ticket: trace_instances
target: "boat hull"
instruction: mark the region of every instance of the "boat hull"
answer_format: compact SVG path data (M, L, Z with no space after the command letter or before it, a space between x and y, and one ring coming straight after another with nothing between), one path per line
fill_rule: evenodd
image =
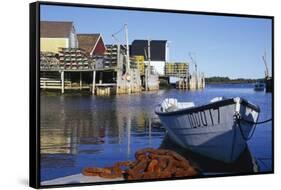
M205 106L177 111L173 115L173 112L166 114L162 114L158 111L156 111L163 125L167 130L170 137L179 145L192 151L207 157L227 163L232 163L237 159L246 147L246 138L248 138L253 129L253 125L244 122L240 122L240 128L233 117L235 113L239 112L243 117L251 121L257 121L258 117L259 109L253 106L247 106L247 104L241 104L241 100L238 104L233 98L233 101L221 101L213 103L209 106Z

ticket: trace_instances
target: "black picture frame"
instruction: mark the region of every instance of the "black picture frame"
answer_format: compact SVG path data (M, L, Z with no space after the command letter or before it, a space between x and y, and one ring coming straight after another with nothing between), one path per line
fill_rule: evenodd
M30 15L29 19L30 23L29 30L30 48L29 79L29 123L30 121L29 135L29 185L34 188L42 188L65 187L109 184L132 183L139 182L171 180L188 179L191 178L174 178L168 179L146 180L117 181L111 182L82 183L75 184L55 185L42 186L40 183L40 74L39 76L40 70L40 5L51 5L69 7L76 7L99 8L124 10L156 12L171 13L178 13L200 15L205 15L228 16L234 17L255 18L271 19L272 27L272 39L271 43L272 45L271 49L272 59L271 65L272 71L272 143L272 171L266 172L260 172L254 175L264 174L270 174L274 173L274 101L274 16L255 15L241 14L229 13L207 12L180 10L171 10L151 8L135 7L126 7L103 5L83 4L40 1L29 4ZM198 178L206 178L227 176L246 175L253 175L252 173L245 173L241 174L219 174L206 176L201 176Z

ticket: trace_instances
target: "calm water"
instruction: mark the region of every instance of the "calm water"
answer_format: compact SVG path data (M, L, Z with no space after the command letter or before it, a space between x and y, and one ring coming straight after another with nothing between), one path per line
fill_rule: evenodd
M150 92L139 94L125 95L121 95L109 97L99 97L88 95L73 95L67 94L62 96L58 94L54 95L41 95L41 179L42 181L64 176L80 173L83 168L87 166L112 166L116 161L133 160L135 151L145 147L159 147L165 135L165 131L159 128L151 127L150 123L157 117L154 113L155 106L161 102L164 98L171 97L177 98L182 101L192 101L198 104L206 103L211 99L218 96L231 97L239 96L245 98L261 107L260 120L271 118L272 94L263 92L254 92L252 84L236 84L234 85L208 85L204 90L200 91L161 90L157 92ZM252 139L248 143L251 152L257 161L261 171L271 171L272 124L272 122L258 126Z

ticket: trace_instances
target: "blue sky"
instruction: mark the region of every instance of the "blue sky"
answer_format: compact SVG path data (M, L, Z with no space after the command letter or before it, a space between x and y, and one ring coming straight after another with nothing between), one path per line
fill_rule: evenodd
M41 5L41 20L58 21L73 21L76 29L77 33L101 33L104 39L106 44L115 43L110 36L117 31L127 22L129 30L129 41L131 42L136 39L166 40L170 41L170 61L191 61L187 53L192 52L196 55L196 59L198 66L198 70L204 72L207 77L214 76L227 76L231 78L263 78L265 68L262 61L262 56L266 50L267 56L267 60L270 72L271 74L271 41L272 35L270 19L252 18L232 17L201 15L184 14L174 13L165 13L104 9L55 6ZM125 42L125 38L123 32L117 36L121 42Z

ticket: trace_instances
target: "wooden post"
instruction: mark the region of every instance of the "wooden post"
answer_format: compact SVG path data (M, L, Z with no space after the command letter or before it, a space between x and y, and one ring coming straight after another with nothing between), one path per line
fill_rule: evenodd
M148 66L146 66L145 71L145 91L148 91Z
M122 69L120 62L120 45L118 41L117 50L117 63L116 78L116 94L119 94L119 87L121 86L121 82L120 80L122 76L121 75L122 71L121 67Z
M150 39L148 39L148 63L146 71L146 91L149 91L149 82L150 74L151 70L150 72L150 67L151 57L150 59L151 54L150 43Z
M61 71L61 92L63 95L64 91L64 71Z
M128 32L128 27L126 23L125 25L125 30L126 46L126 64L127 62L126 67L126 78L128 94L132 93L131 92L131 81L132 79L130 67L130 62L129 47ZM128 74L130 76L130 80L128 82L127 78Z
M150 66L151 62L150 64L151 60L151 54L150 43L150 39L148 39L148 79L150 75L151 70L150 72Z
M147 56L148 61L147 66L145 70L145 90L148 91L149 89L149 84L148 80L149 82L150 68L150 60L151 62L150 57L150 53L151 55L150 48L150 39L147 40L148 44L147 43L148 47L147 49L148 57Z
M96 76L96 72L94 69L93 73L93 77L92 86L92 94L95 94L95 84Z
M80 70L80 90L82 90L82 72Z
M99 82L99 84L103 84L102 83L103 74L102 71L100 71Z

